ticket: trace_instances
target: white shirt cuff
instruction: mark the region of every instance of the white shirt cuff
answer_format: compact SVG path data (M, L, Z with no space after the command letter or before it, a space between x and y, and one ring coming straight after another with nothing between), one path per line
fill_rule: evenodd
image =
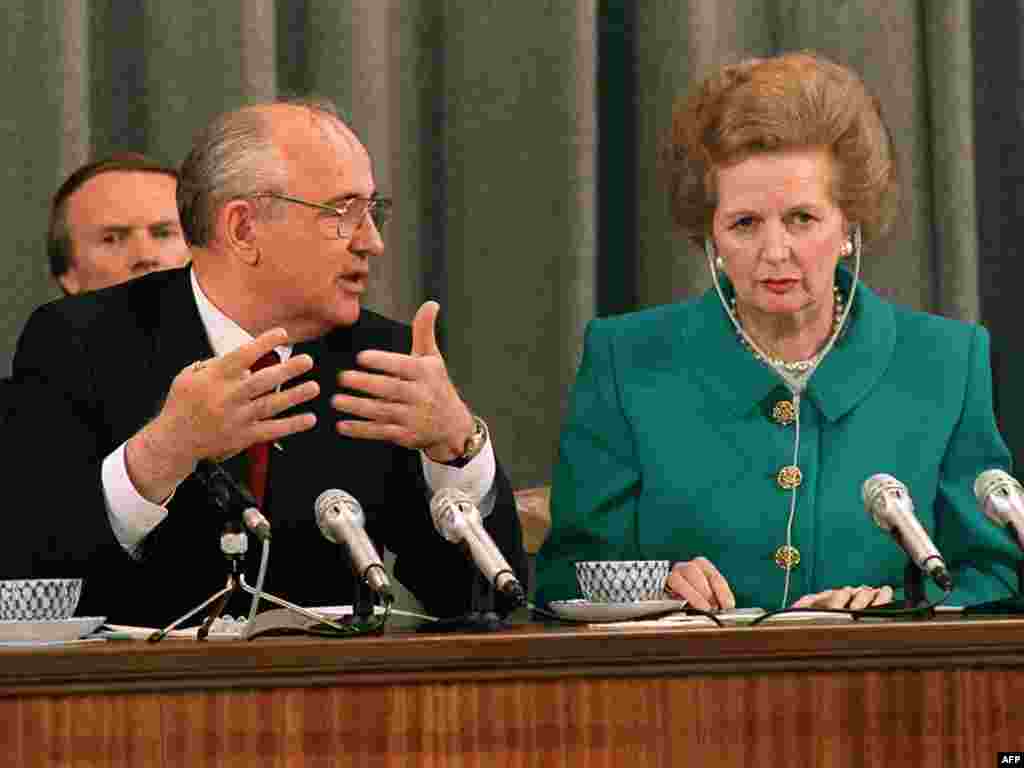
M471 497L477 505L482 517L487 517L493 509L496 497L493 489L496 472L496 461L491 440L489 438L478 454L463 467L456 467L436 462L429 458L424 451L420 451L421 461L426 482L432 494L444 488L458 488Z
M130 554L134 554L144 539L168 514L166 507L151 502L140 495L130 480L125 462L125 442L103 460L101 473L102 485L110 524L114 534L121 546Z

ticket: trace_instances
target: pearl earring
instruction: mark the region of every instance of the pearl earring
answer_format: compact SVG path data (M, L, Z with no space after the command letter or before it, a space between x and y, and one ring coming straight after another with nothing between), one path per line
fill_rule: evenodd
M724 271L724 261L721 256L715 256L715 266L718 271Z
M840 251L840 258L847 258L851 256L853 251L853 246L852 241L848 240L842 244Z

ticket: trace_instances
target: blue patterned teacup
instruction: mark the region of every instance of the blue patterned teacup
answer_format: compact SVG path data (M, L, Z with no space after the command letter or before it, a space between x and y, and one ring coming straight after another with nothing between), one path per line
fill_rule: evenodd
M0 620L18 620L25 621L66 619L73 616L80 597L83 579L22 579L0 581Z
M662 599L664 595L664 586L670 571L670 562L666 560L653 560L649 561L581 561L575 563L577 579L582 594L588 601L607 603L624 603Z

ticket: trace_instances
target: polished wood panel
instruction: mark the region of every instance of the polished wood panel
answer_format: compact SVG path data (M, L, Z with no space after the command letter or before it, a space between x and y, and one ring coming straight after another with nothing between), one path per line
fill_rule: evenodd
M21 766L178 765L198 766L441 765L474 766L853 766L870 765L993 766L999 750L1024 749L1024 621L822 626L713 630L553 630L533 626L490 635L390 636L332 641L304 638L276 638L244 643L113 643L61 649L0 651L0 742L7 750L0 762Z

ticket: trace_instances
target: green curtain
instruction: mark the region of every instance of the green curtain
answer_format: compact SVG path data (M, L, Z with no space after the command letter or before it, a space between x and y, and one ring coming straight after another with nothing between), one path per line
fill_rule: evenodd
M406 321L427 297L441 300L443 344L456 382L493 430L497 449L517 488L549 482L561 416L575 370L584 326L592 316L690 297L708 285L702 262L671 230L656 157L674 103L691 82L723 62L790 49L816 49L859 70L879 97L894 130L904 177L902 212L891 235L865 255L864 278L881 293L909 305L973 321L980 318L974 138L974 70L972 5L965 0L580 0L545 1L333 0L6 0L0 14L6 42L0 76L7 106L0 118L0 142L6 182L0 192L8 245L0 266L4 310L0 315L0 375L7 371L19 330L33 307L58 295L47 274L43 236L49 197L65 174L90 157L119 149L139 149L171 163L180 162L195 131L221 110L280 94L320 93L336 99L372 152L380 187L396 197L396 221L388 236L388 254L376 265L370 306Z

